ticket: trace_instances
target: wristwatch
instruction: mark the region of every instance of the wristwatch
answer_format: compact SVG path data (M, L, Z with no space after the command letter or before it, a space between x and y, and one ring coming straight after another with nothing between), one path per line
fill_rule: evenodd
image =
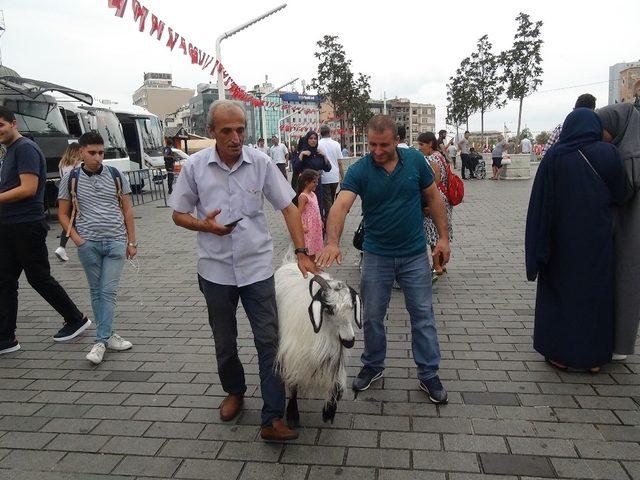
M305 247L301 248L296 248L294 251L295 255L296 254L302 253L308 256L309 254L309 252L307 248Z
M135 242L128 242L128 246L134 247L136 248L138 247L138 243L137 241Z

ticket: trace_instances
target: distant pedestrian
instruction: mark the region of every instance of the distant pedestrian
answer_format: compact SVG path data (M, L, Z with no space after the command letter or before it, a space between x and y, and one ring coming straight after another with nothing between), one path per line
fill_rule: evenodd
M83 163L74 170L66 174L60 184L58 217L62 226L70 232L70 237L78 247L78 257L85 271L90 290L92 307L96 324L96 342L85 358L95 365L102 362L106 349L121 351L130 349L133 344L112 331L117 302L117 293L125 259L132 259L138 254L133 211L130 197L131 189L127 179L114 167L103 165L104 155L104 140L97 132L87 132L79 138ZM75 210L75 224L72 218Z
M343 157L339 143L331 138L330 133L330 129L326 124L320 127L320 139L318 143L318 149L322 151L331 165L331 170L322 174L321 181L323 192L323 206L322 204L323 217L325 220L334 201L339 183L343 180L344 172L342 161Z
M343 146L342 149L342 154L343 158L347 158L350 157L350 153L346 146Z
M532 150L532 143L530 139L526 137L523 137L520 143L521 154L531 154Z
M175 155L173 151L173 139L169 138L165 138L165 146L163 149L163 155L166 173L167 173L167 178L168 194L171 195L172 194L174 178L175 159Z
M267 155L269 155L269 148L265 146L265 141L263 137L259 138L256 146L255 147L257 150Z
M306 278L307 272L316 273L317 269L304 246L304 235L299 211L291 202L295 194L269 158L260 152L243 147L247 119L243 103L227 100L214 101L208 112L207 127L216 144L189 157L179 176L175 192L169 201L176 225L198 232L198 283L206 301L210 325L213 333L219 375L223 389L227 395L220 405L220 420L229 422L241 412L247 386L243 367L239 357L237 342L238 328L236 313L240 299L250 323L257 352L261 395L263 399L261 437L266 440L284 441L297 438L299 434L283 423L286 399L284 385L275 367L278 344L278 330L273 263L273 240L267 229L264 200L268 200L275 210L281 211L293 242L300 270Z
M66 149L58 165L60 179L64 178L64 175L74 169L81 162L80 151L80 145L76 142L72 142ZM66 251L66 246L69 238L66 234L66 230L62 229L59 246L54 252L58 259L64 262L70 260Z
M453 240L452 218L453 208L444 192L448 190L449 180L447 170L447 162L439 150L435 135L431 132L425 132L418 135L418 148L424 156L434 173L436 186L438 186L439 192L447 212L449 242ZM424 225L427 244L433 253L438 243L439 237L437 226L432 218L429 208L425 207L424 211L425 215L424 221ZM432 281L436 281L439 276L446 272L446 267L442 264L442 260L439 256L433 258L433 277Z
M317 198L314 192L320 180L320 175L315 170L307 169L301 173L298 179L298 206L301 216L304 234L305 246L311 259L315 261L315 256L323 249L323 224Z
M321 176L321 180L325 172L329 172L332 166L323 151L319 148L318 137L317 133L313 131L309 131L301 141L303 150L300 151L298 158L294 160L293 168L295 173L299 174L308 168L317 171ZM323 189L320 182L315 191L322 214L323 196Z
M465 130L463 137L458 141L458 151L460 152L461 164L461 178L466 180L465 174L465 170L469 170L470 178L475 178L473 171L469 165L469 157L471 145L469 140L470 132Z
M623 160L625 170L635 194L629 202L615 208L614 239L614 302L615 307L614 336L614 360L623 360L628 355L634 353L640 319L640 296L637 291L640 284L640 195L636 192L640 191L640 114L631 103L620 103L603 107L596 112L603 124L604 140L617 147Z
M492 160L492 166L493 174L490 180L499 180L502 168L502 159L507 143L502 135L498 135L498 141L493 148L491 152Z
M453 140L452 138L451 143L447 149L449 157L454 167L454 169L457 168L457 149L455 145L453 144Z
M7 149L1 163L0 178L0 354L18 351L21 347L15 335L18 309L18 280L23 270L29 284L64 318L65 324L53 337L54 341L65 341L75 338L91 324L90 320L81 313L65 291L51 275L46 242L47 229L44 211L44 192L46 180L46 159L37 144L18 133L16 116L7 108L0 106L0 141Z
M558 369L574 368L595 371L611 360L614 342L614 218L612 205L626 200L631 193L620 154L615 147L602 141L602 124L592 109L576 108L565 120L559 141L547 153L538 168L532 190L527 217L525 245L527 279L538 282L535 308L534 347L550 363ZM636 288L632 295L637 296Z
M596 99L593 95L589 94L581 94L577 99L575 103L574 108L588 108L595 111L596 103ZM541 154L543 158L550 147L554 145L558 141L563 127L563 123L559 123L552 132L550 136L542 150Z
M402 148L406 149L411 147L406 143L406 127L399 125L397 128L397 133L399 140L399 144L398 142L397 148Z
M453 138L449 141L446 140L447 132L444 128L438 131L437 145L438 143L438 150L442 155L446 159L447 163L453 163L453 162L449 155L448 148L449 146L453 145Z
M281 172L285 179L287 179L286 166L288 154L288 151L285 145L280 143L278 136L272 136L272 145L269 150L269 155L276 166Z

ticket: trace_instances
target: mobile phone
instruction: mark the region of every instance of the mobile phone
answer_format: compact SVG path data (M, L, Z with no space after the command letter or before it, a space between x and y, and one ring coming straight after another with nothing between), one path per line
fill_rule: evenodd
M239 222L243 219L242 217L238 219L229 223L224 225L226 227L234 227L236 226L238 222Z

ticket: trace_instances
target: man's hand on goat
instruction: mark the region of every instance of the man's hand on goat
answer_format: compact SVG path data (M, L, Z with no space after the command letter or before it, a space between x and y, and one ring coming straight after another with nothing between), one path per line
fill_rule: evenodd
M323 249L317 256L316 263L319 267L330 267L334 261L339 265L341 264L342 258L340 250L337 245L326 245Z
M202 221L204 231L217 235L222 236L229 234L235 226L227 227L223 225L216 222L216 216L220 214L221 210L217 209L205 215L206 216Z
M305 254L297 254L297 261L298 267L303 275L304 278L307 278L308 273L312 273L315 274L320 272L320 270L311 258Z
M441 262L440 260L440 265L444 266L449 262L451 253L450 249L450 245L448 239L440 238L437 243L433 251L432 256L434 259L440 256Z

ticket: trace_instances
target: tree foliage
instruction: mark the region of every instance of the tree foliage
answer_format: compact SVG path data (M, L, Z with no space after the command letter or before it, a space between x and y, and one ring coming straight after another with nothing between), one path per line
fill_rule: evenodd
M461 63L456 72L455 76L450 77L447 87L447 115L446 119L447 123L456 126L456 127L466 122L468 125L468 119L470 115L474 113L474 105L478 103L475 97L475 92L472 88L468 80L470 64L470 58L466 57Z
M471 88L474 93L474 102L473 106L475 111L479 111L481 116L481 133L484 143L484 114L494 108L501 108L505 103L502 97L504 88L498 71L500 67L500 55L496 55L492 53L493 45L489 40L488 35L484 35L478 41L476 47L476 51L471 54L469 69L468 80Z
M546 131L541 131L535 138L535 143L541 145L545 145L549 139L550 137L550 133Z
M520 133L522 113L522 106L524 98L537 90L542 81L541 76L543 72L541 65L542 61L541 50L543 42L540 36L543 21L532 22L528 14L520 12L516 19L518 26L512 48L502 53L501 60L503 67L503 73L501 81L506 84L506 98L519 100L519 109L517 133Z

